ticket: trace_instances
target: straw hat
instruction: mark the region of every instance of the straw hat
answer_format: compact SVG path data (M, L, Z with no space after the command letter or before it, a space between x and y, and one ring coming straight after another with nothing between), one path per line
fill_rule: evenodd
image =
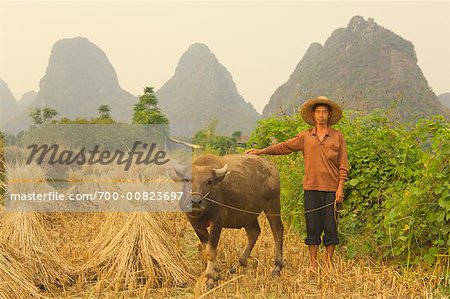
M312 114L314 106L318 104L325 104L331 107L331 116L329 120L329 125L333 125L337 123L342 117L342 110L340 106L336 102L331 100L324 96L318 96L320 97L310 99L304 103L301 107L301 111L300 112L302 117L304 121L311 125L315 125L315 121Z

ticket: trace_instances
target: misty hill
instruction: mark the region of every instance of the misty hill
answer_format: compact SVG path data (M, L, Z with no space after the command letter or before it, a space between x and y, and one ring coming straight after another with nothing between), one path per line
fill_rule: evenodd
M428 84L421 70L417 64L417 59L413 44L387 29L377 24L370 18L366 21L362 16L355 16L350 21L347 27L335 30L327 40L323 46L318 43L311 44L305 55L300 61L286 83L279 87L271 97L263 112L264 117L281 113L290 114L297 112L302 103L312 97L324 95L339 102L346 109L369 111L375 108L389 107L394 104L398 115L404 120L412 120L434 114L441 114L450 115L450 110L442 106Z
M58 40L54 45L49 60L45 75L40 81L40 89L36 96L31 93L25 94L23 106L27 106L25 102L34 97L31 104L2 129L6 131L15 132L24 129L32 123L28 115L30 110L36 107L40 108L46 106L53 108L60 114L56 117L66 117L70 118L83 117L89 118L98 116L97 108L105 103L111 107L111 116L117 120L130 122L134 105L137 101L136 97L127 92L120 87L116 73L105 52L86 38L77 37Z
M16 99L10 90L6 82L4 82L1 78L0 80L0 124L2 123L6 123L6 122L17 114L19 110Z
M438 98L443 105L449 108L450 108L450 92L446 93L444 93L438 96Z
M217 133L229 135L238 130L248 134L256 125L256 121L261 117L250 103L246 102L238 92L235 84L229 72L217 59L207 46L199 42L190 46L180 59L173 77L156 92L162 112L168 117L173 135L192 136L198 129L205 129L213 118L218 118Z
M27 111L36 98L37 96L37 92L35 91L32 91L25 93L22 97L17 103L20 111Z
M70 118L81 117L92 117L98 115L97 108L103 104L110 105L112 116L116 119L130 122L132 113L133 105L137 102L137 98L121 88L115 71L103 50L85 38L78 37L59 40L53 46L45 76L40 80L40 89L31 106L36 107L48 106L57 110L61 116Z

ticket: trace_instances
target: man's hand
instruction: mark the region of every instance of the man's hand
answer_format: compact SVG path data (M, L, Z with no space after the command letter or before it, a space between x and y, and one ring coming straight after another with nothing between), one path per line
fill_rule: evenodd
M338 187L338 188L335 195L335 199L336 203L342 203L344 199L344 190L343 185L340 184Z
M244 152L247 154L259 155L262 154L262 150L256 149L249 149Z

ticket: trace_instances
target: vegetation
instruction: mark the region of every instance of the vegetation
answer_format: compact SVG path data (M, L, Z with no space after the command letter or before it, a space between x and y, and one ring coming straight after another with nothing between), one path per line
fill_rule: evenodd
M200 130L195 133L192 142L197 145L201 145L203 147L203 151L220 155L230 154L236 152L238 147L237 142L241 137L242 134L241 131L237 131L233 132L231 137L219 135L217 135L216 130L218 122L217 118L210 121L207 129Z
M412 128L387 120L386 111L379 110L365 116L347 112L345 118L336 126L345 134L348 148L350 169L349 179L346 185L346 198L341 212L340 227L341 239L348 257L367 256L397 262L408 268L414 264L444 265L449 261L450 247L450 143L450 125L442 116L421 120ZM301 153L294 153L289 156L271 156L278 164L281 172L283 211L287 219L303 234L303 196L302 191L303 163ZM271 145L271 140L279 142L292 137L306 126L297 115L261 120L248 142L256 142L259 149ZM448 279L448 267L442 279Z
M93 117L89 119L85 118L79 118L71 119L64 117L58 120L55 120L52 118L59 114L56 110L50 107L45 107L41 109L40 108L36 108L31 111L29 115L32 118L35 125L50 124L113 124L118 123L110 116L111 109L109 105L100 105L97 110L99 114L99 116L95 118ZM19 135L23 135L22 131Z
M99 112L99 118L105 119L106 118L111 118L110 114L111 110L110 106L108 105L102 104L104 105L100 105L97 111Z
M139 101L134 107L134 112L132 122L134 124L155 124L168 125L169 123L167 118L160 110L157 106L158 104L158 100L153 91L153 87L145 87L143 95L139 97Z
M29 115L33 120L34 124L39 125L47 123L54 117L59 113L54 109L49 107L45 107L43 108L35 108L31 111Z

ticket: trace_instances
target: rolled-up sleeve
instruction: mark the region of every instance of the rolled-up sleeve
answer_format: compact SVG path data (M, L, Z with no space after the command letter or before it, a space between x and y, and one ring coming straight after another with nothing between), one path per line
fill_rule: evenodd
M341 132L340 137L340 141L338 157L339 177L339 179L347 180L349 171L348 160L347 147L344 135Z
M304 138L303 134L299 133L294 137L283 142L281 142L277 144L272 145L262 150L262 154L278 155L289 154L296 151L303 151L304 145Z

